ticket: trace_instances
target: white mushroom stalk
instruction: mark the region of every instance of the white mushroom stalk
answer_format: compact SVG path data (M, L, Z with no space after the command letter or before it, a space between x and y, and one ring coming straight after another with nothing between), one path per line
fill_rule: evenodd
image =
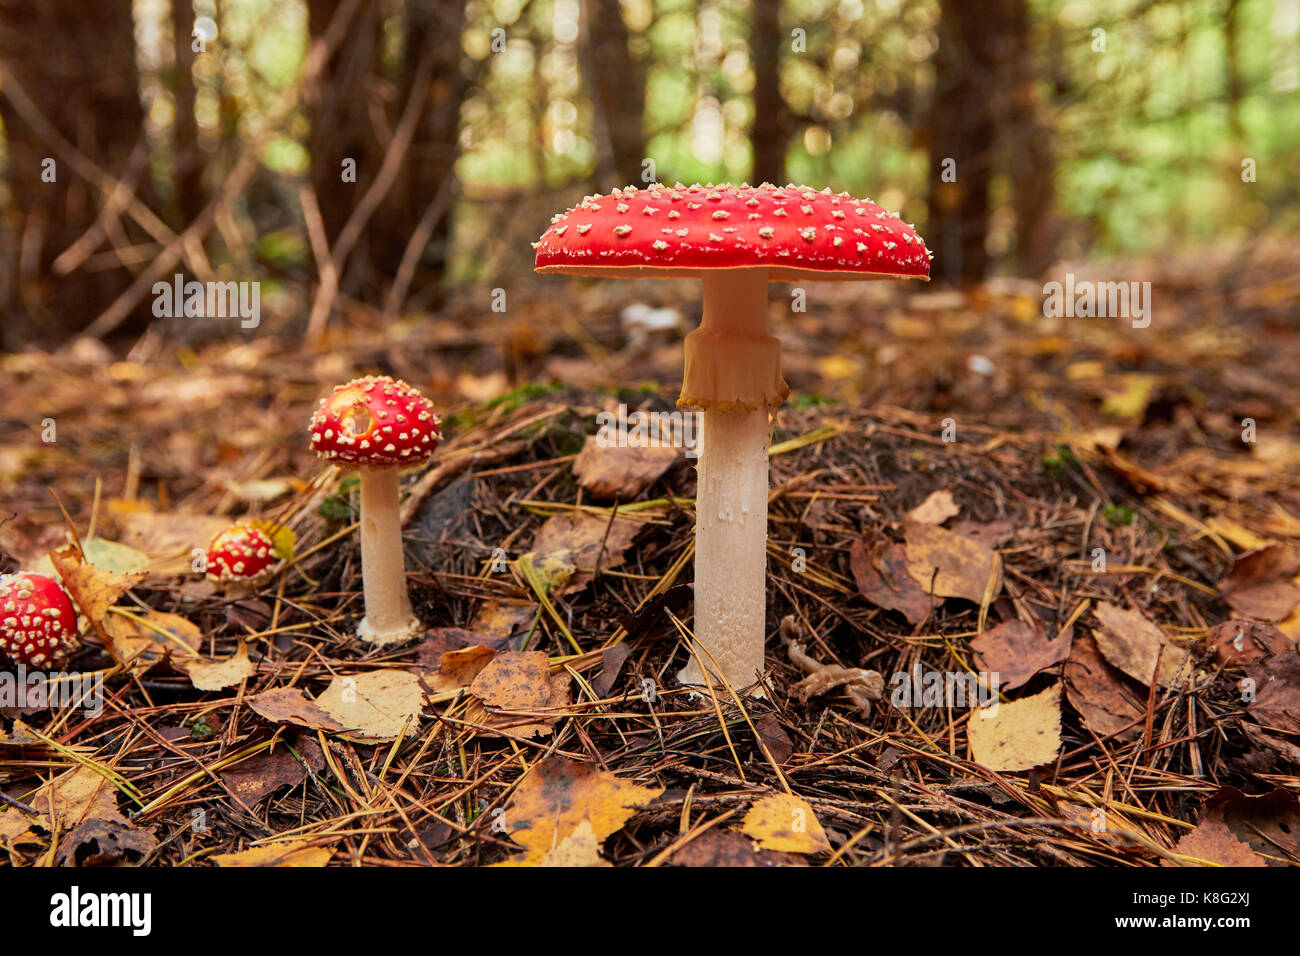
M770 413L789 393L780 371L781 342L768 332L766 268L719 270L704 276L702 325L687 336L685 373L680 405L702 408L696 494L694 635L693 658L678 676L682 684L709 684L705 673L720 676L737 691L752 687L751 693L760 697L765 643L766 558Z
M360 472L360 533L364 596L366 612L357 629L358 636L367 642L381 644L409 640L419 630L420 624L412 610L407 588L399 511L400 486L398 469L361 467Z

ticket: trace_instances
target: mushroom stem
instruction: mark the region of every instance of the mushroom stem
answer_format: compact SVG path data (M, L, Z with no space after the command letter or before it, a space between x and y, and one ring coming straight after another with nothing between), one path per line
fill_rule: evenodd
M780 374L780 343L767 332L767 270L723 270L704 277L704 308L701 326L687 337L683 403L703 407L697 475L694 632L698 643L694 658L678 675L683 684L707 684L701 666L722 676L738 691L754 685L750 693L761 697L765 638L769 409L781 402L788 390Z
M365 641L382 644L403 641L413 636L420 625L411 608L406 585L399 508L399 481L397 467L372 468L362 467L360 471L360 529L365 607L366 614L358 627L358 635Z

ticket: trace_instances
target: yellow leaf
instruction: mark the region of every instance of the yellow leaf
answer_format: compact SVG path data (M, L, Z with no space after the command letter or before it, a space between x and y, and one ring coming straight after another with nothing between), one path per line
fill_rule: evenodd
M1013 771L1026 770L1049 763L1055 759L1060 747L1061 691L1058 683L1038 694L1011 702L992 704L986 707L973 709L967 724L967 736L972 760L994 771Z
M178 658L173 660L174 666L186 674L195 688L199 690L214 691L235 685L256 673L256 665L250 660L247 645L241 642L237 651L232 657L220 660L213 660L205 658Z
M323 867L328 863L333 851L329 848L312 846L306 841L294 841L253 848L237 853L216 855L211 858L221 867Z
M382 669L359 675L336 677L314 703L348 730L340 736L361 742L375 742L394 739L404 732L409 736L418 729L425 696L417 676L407 671L392 669Z
M756 840L762 849L806 854L829 852L831 848L825 833L811 806L797 795L781 793L763 797L755 803L745 817L742 826L742 832Z
M539 763L519 786L505 810L503 819L512 839L524 848L524 853L506 863L514 865L538 865L585 823L590 826L597 844L619 829L635 814L637 806L649 803L662 793L662 788L640 786L591 764L556 756Z

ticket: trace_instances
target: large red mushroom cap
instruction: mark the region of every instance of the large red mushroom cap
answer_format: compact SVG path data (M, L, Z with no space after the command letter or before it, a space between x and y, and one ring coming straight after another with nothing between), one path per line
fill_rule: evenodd
M78 644L76 613L68 595L56 580L41 574L22 572L0 576L0 649L14 662L38 667L58 663Z
M319 457L372 468L407 465L426 460L436 448L441 436L438 418L430 401L407 383L384 376L367 376L336 387L327 398L322 399L310 425L311 447Z
M536 246L536 272L586 275L641 274L696 276L713 269L768 267L771 281L903 278L929 278L930 253L911 225L871 201L803 186L655 186L615 189L607 196L590 196L566 212L555 216Z
M266 579L278 559L273 539L267 532L251 523L241 523L228 528L216 536L210 544L206 556L206 576L216 584L256 584Z

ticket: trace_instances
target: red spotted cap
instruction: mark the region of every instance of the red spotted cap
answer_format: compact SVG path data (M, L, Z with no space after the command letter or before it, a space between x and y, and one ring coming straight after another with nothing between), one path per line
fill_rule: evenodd
M410 385L386 376L367 376L337 387L321 403L310 424L311 447L319 457L373 468L413 464L427 459L435 450L440 439L439 420L430 401Z
M209 545L206 556L206 574L209 580L219 584L257 583L265 579L278 559L272 539L265 531L251 524L241 523L228 528L216 536Z
M536 246L536 272L597 276L650 274L694 277L711 269L768 268L771 281L929 278L930 253L911 225L871 201L802 186L657 185L616 189L606 196L590 196L565 213L555 216Z
M0 649L14 662L38 667L59 662L78 644L76 613L68 595L56 580L41 574L22 572L0 576Z

